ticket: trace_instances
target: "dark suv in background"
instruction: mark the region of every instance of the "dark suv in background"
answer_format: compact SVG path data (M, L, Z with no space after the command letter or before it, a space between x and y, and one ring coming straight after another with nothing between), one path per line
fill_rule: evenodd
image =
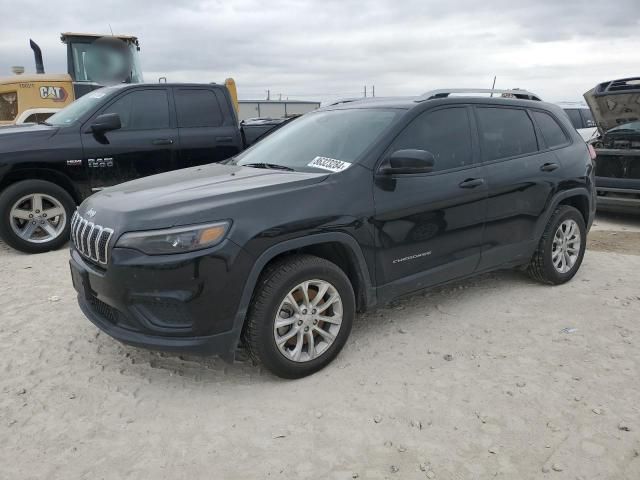
M80 206L72 222L71 273L81 309L99 328L125 343L152 348L207 353L231 359L241 340L252 356L281 377L295 378L313 373L331 361L345 344L357 309L361 311L413 291L500 268L524 267L534 279L557 285L572 279L580 266L595 208L593 165L589 150L560 107L534 100L526 91L497 92L518 98L454 97L443 91L405 99L369 99L333 105L301 117L225 163L202 166L129 182L93 195Z
M58 248L68 240L71 217L79 203L94 192L130 180L171 170L221 161L236 154L278 124L262 125L259 130L252 125L247 127L250 141L244 139L230 94L225 85L207 84L124 84L96 90L84 96L40 124L30 124L0 128L0 235L10 246L26 252L36 253Z

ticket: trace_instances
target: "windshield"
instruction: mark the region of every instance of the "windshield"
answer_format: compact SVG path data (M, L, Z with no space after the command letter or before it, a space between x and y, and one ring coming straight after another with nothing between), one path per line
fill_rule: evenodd
M106 87L91 92L83 96L47 119L46 124L57 126L65 126L73 124L87 112L103 102L105 96L113 94L118 89L110 87Z
M381 135L402 112L398 110L364 109L351 109L314 112L307 114L269 135L249 149L235 157L230 163L241 165L282 167L296 171L313 172L341 171L347 168Z
M91 43L75 42L71 44L74 72L74 80L78 82L93 82L105 85L117 83L143 83L137 48L134 44L117 41L111 38L97 40ZM112 40L112 42L105 41Z
M614 127L607 131L607 133L617 133L615 132L624 133L630 133L628 132L636 133L640 133L640 121L633 121Z

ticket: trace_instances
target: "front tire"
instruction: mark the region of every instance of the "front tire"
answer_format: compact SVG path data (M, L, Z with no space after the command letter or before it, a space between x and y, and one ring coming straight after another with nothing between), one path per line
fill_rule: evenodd
M556 285L569 281L577 272L582 262L586 247L586 238L587 234L583 216L576 208L566 205L561 205L553 213L546 227L537 249L528 266L527 271L532 278L544 283Z
M75 202L66 190L51 182L40 180L24 180L11 185L0 194L0 237L10 246L25 253L40 253L59 248L67 242L69 235L71 217L75 209Z
M321 258L309 255L291 255L270 265L261 277L255 292L248 315L244 336L250 356L278 376L289 379L305 377L321 369L333 360L343 347L349 335L355 314L355 299L352 285L343 271L334 264Z

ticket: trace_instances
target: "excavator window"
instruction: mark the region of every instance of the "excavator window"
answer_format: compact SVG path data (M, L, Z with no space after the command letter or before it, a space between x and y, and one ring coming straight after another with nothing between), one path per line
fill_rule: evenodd
M102 84L123 83L139 83L143 82L140 66L138 60L137 50L134 45L128 45L121 41L117 49L111 45L95 42L91 43L79 42L72 42L71 47L74 75L74 81L79 82L93 82Z
M0 94L0 121L12 121L16 118L18 111L18 103L17 92L6 92Z

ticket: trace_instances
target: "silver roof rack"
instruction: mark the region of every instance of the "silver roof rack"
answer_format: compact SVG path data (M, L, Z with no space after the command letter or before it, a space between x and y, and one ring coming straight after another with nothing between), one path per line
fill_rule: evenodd
M493 89L471 88L456 88L452 89L442 89L434 90L424 93L416 101L423 101L440 98L446 98L453 94L473 94L477 93L488 94L499 94L503 97L514 97L519 99L523 99L541 101L540 97L533 93L520 89Z
M328 104L328 106L332 106L359 101L365 99L364 97L355 97L351 98L343 98Z

